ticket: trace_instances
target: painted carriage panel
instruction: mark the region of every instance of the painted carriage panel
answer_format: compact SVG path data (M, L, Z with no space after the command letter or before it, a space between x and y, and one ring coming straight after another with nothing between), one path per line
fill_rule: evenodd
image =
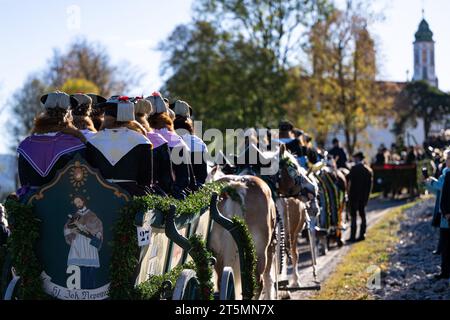
M164 229L158 228L152 228L152 232L150 242L150 244L143 249L143 257L138 278L138 283L148 280L151 275L159 275L163 274L166 266L168 253L169 244L169 240L165 234Z
M37 244L38 256L44 268L42 275L46 292L58 299L82 300L103 299L108 298L110 261L112 250L111 244L112 238L112 229L119 215L120 210L129 199L128 195L117 186L109 183L102 179L100 175L86 164L81 158L77 158L60 171L51 183L41 188L29 199L28 203L32 203L34 212L41 221L41 235Z

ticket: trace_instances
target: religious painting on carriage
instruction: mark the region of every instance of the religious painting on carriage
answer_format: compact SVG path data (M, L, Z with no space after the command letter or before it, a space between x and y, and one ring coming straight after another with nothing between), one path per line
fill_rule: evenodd
M43 267L42 275L45 293L58 299L69 300L98 300L108 298L110 263L112 251L111 243L113 237L112 230L119 215L120 210L129 199L129 195L117 186L106 181L82 159L77 157L58 173L52 182L40 188L29 200L37 217L41 220L41 233L37 246L38 257Z

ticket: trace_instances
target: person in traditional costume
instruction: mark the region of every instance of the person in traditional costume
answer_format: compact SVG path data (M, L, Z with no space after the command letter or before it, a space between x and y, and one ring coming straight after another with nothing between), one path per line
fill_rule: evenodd
M150 101L153 107L148 120L150 126L154 131L156 133L160 134L168 143L171 154L171 159L173 171L174 173L173 196L179 199L183 199L191 191L189 188L192 174L190 169L188 156L190 151L183 139L175 133L172 119L169 115L168 106L162 97L160 93L156 92L145 99Z
M35 118L32 134L20 143L17 150L19 155L18 164L19 179L22 187L34 189L50 182L53 178L58 170L62 169L77 153L84 157L84 153L86 148L85 143L86 140L82 133L73 126L70 116L69 109L78 105L79 103L76 99L63 92L54 92L42 96L40 100L45 109L45 111Z
M87 94L92 100L92 111L90 115L90 117L94 125L94 128L98 131L101 127L103 123L105 110L104 109L104 103L108 100L103 97L95 94Z
M207 168L206 155L208 151L207 147L203 140L198 137L194 134L194 130L193 123L191 118L192 114L192 109L189 104L178 99L173 106L173 110L176 116L174 123L174 127L177 132L183 139L190 149L191 161L192 166L195 178L197 184L197 188L204 184L208 175Z
M146 136L146 131L140 124L135 121L134 103L127 97L123 96L117 98L111 99L104 103L105 113L104 121L101 130L87 142L86 158L90 165L98 169L103 177L109 182L118 184L132 195L140 196L145 195L151 185L152 149L152 145L150 141Z
M78 101L78 105L74 107L71 107L71 111L73 119L73 123L76 128L81 131L84 136L88 139L94 135L97 131L92 120L90 116L92 112L92 107L93 101L91 97L84 94L79 93L77 94L71 95Z
M296 157L297 161L303 168L308 169L308 162L315 163L318 158L309 159L308 154L308 148L304 139L304 132L300 130L294 128L293 124L288 121L281 121L279 125L279 142L285 144L287 150L291 153Z
M79 266L81 277L80 289L96 289L95 276L96 271L100 266L99 252L103 241L103 225L101 221L94 212L87 208L85 198L78 196L73 199L73 203L77 209L75 215L69 215L69 219L64 226L64 235L66 242L70 247L67 263L67 266Z
M152 105L150 101L140 97L134 98L135 108L135 113L136 121L140 123L147 131L146 135L152 144L153 146L153 151L152 184L158 189L156 191L168 195L173 193L174 175L171 162L168 141L162 136L151 129L147 119L150 113L152 113Z
M350 238L346 241L352 242L365 240L366 224L366 214L365 209L368 203L369 197L371 193L373 184L373 172L371 168L364 163L365 156L362 152L358 152L353 156L355 164L351 169L348 178L348 186L349 204L351 220L351 231ZM357 213L359 213L361 220L360 230L358 239L356 239L357 225Z

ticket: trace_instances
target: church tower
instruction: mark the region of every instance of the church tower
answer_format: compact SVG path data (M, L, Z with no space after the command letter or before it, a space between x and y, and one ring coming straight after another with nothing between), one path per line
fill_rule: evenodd
M438 78L436 77L435 66L435 43L433 39L433 32L430 30L429 25L425 19L423 18L415 35L414 50L414 73L413 80L416 81L424 80L434 87L438 87Z

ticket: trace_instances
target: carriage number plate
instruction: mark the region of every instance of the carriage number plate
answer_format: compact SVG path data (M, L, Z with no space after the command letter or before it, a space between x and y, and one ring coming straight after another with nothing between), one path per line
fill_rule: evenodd
M151 227L149 226L146 226L142 227L137 227L137 233L138 243L139 247L145 246L150 244L151 231Z

